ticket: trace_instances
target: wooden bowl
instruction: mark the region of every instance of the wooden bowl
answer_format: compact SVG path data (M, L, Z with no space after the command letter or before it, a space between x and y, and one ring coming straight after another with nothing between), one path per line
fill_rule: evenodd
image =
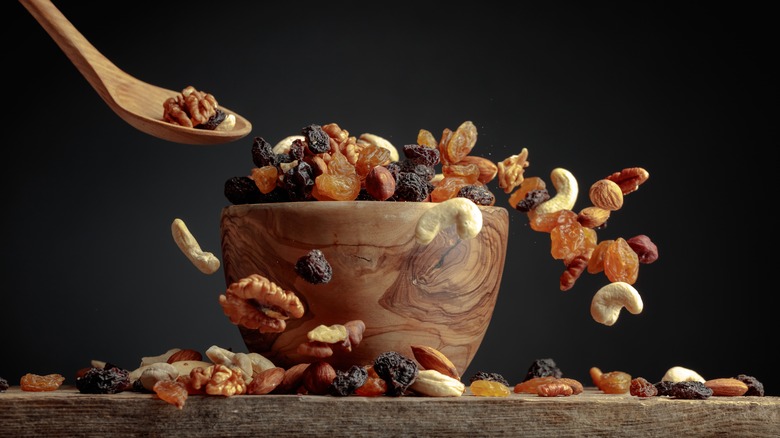
M410 345L426 345L438 349L448 357L462 374L475 356L492 317L504 268L508 236L508 211L500 207L479 207L483 215L483 229L474 239L460 240L454 227L442 230L428 246L417 243L414 237L418 218L434 203L355 201L314 201L228 206L221 211L222 262L227 285L252 274L263 275L284 289L296 292L305 307L305 315L299 319L288 319L286 331L278 334L266 334L238 326L248 351L260 353L283 368L317 359L296 353L297 345L307 341L307 332L321 324L330 325L360 319L367 325L362 342L348 354L334 347L334 355L325 359L338 369L369 364L381 353L393 350L413 359ZM295 274L295 262L313 249L321 250L334 271L330 282L322 284L312 284Z

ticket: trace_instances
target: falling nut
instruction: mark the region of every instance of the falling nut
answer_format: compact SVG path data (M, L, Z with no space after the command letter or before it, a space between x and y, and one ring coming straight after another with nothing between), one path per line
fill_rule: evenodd
M461 239L469 239L475 237L481 230L483 222L482 213L475 203L468 198L457 197L438 203L424 212L419 219L416 226L415 237L418 243L426 245L432 241L441 230L454 225L457 229L457 233Z
M185 255L199 270L205 274L213 274L220 268L220 260L212 253L203 251L197 241L188 229L185 223L180 218L175 218L171 226L173 238L176 244Z
M590 199L594 206L611 211L619 210L623 205L623 193L617 183L608 179L601 179L593 184L590 188L589 195Z
M592 300L591 307L591 314L594 320L604 325L611 326L617 321L621 310L624 306L631 314L638 314L642 312L643 308L643 303L641 297L635 288L631 285L625 282L613 282L603 287L597 291Z
M572 210L577 200L579 187L576 179L572 173L565 169L561 168L556 168L551 171L550 177L552 184L556 191L555 196L537 206L533 211L538 215L553 213L563 210Z

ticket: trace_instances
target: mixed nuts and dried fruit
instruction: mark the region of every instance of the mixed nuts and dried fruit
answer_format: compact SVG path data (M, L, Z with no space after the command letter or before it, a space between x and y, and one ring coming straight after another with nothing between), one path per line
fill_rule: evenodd
M169 123L185 127L208 130L228 131L234 128L236 121L234 114L228 114L218 107L218 102L212 94L197 90L192 86L186 86L179 95L168 98L163 104L163 119Z

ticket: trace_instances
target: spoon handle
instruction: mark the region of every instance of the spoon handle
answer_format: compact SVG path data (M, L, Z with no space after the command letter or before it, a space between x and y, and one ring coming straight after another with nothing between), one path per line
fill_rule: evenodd
M127 76L122 71L96 49L49 0L19 0L22 4L33 16L46 31L101 97L105 101L111 104L113 100L103 78L115 78L119 76Z

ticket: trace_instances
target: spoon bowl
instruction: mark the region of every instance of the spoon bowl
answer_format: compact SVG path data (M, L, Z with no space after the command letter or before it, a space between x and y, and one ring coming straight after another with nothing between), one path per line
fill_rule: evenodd
M212 145L232 142L245 137L251 132L252 126L248 120L236 113L220 105L222 111L235 116L236 122L233 129L222 131L191 128L169 123L163 119L163 102L170 97L174 97L181 92L159 87L142 81L124 72L99 52L69 21L49 0L19 0L47 32L111 109L125 121L136 129L158 138L178 143L201 145Z

